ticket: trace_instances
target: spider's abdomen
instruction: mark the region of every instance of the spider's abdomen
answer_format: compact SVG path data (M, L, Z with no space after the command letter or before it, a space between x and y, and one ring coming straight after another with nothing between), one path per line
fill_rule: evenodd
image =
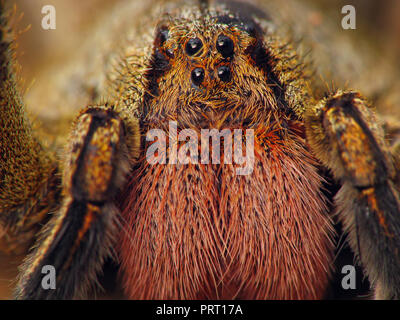
M235 165L207 165L199 164L177 165L151 165L146 162L133 174L123 211L124 229L121 234L120 248L124 282L129 297L136 299L196 299L200 298L241 299L305 299L322 298L328 281L332 259L331 225L320 190L321 182L312 159L301 140L297 138L282 140L270 133L256 139L254 170L250 175L236 175Z

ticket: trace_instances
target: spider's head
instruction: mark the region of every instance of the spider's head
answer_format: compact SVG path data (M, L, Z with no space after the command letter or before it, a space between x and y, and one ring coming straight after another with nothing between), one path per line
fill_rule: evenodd
M250 58L250 51L257 41L256 32L256 25L251 21L241 21L228 16L212 16L202 19L198 19L194 22L182 19L178 20L169 20L170 24L160 26L157 33L155 47L158 58L163 59L171 66L169 76L179 77L174 79L186 89L188 94L192 91L198 91L208 95L216 91L226 91L238 82L240 74L238 67L246 65L249 61L243 61L243 58Z
M200 11L187 13L183 10L176 18L168 15L163 18L156 29L154 46L150 69L147 76L150 92L146 100L148 116L154 120L155 114L157 121L162 119L175 120L185 125L204 126L214 125L219 126L243 125L247 126L267 121L270 112L279 113L283 107L281 99L285 94L273 69L276 62L264 40L264 30L249 16L244 17L225 10L210 11L205 13Z

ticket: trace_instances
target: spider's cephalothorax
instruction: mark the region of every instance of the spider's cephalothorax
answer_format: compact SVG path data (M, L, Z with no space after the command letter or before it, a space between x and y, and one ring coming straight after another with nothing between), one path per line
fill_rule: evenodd
M257 124L275 123L278 128L283 123L292 119L299 119L304 110L303 103L310 98L305 82L296 82L300 76L307 77L302 71L302 64L296 59L281 61L276 59L276 55L293 54L291 46L284 50L284 44L272 36L267 43L265 39L265 33L259 24L247 16L242 16L220 8L204 12L199 10L183 11L173 17L169 15L160 21L156 30L150 70L147 75L149 93L144 96L144 108L145 120L160 126L160 122L172 119L177 120L181 127L207 128L211 127L215 128L241 126L251 127ZM293 81L298 85L293 90ZM285 76L279 75L284 70Z
M11 61L10 39L3 35L0 50L2 115L1 151L9 156L1 159L0 223L9 242L23 235L29 239L36 230L33 222L43 220L43 213L55 212L40 234L22 269L16 292L17 298L73 298L83 294L94 283L105 259L114 252L121 265L121 279L128 297L142 299L240 298L245 299L311 299L324 298L333 262L333 231L327 198L322 189L324 167L331 169L335 180L343 187L334 199L349 237L351 244L380 298L400 298L399 196L396 152L390 152L374 114L359 93L339 91L318 102L312 89L311 72L291 45L272 31L266 16L244 5L207 5L202 0L200 5L185 5L167 14L158 22L152 43L123 41L121 62L105 76L110 80L101 93L107 102L85 108L75 121L66 158L62 166L40 146L23 119L22 104L16 91ZM176 124L177 134L188 128L200 134L203 129L254 130L254 161L249 175L236 175L239 164L225 162L223 151L220 163L153 163L146 157L150 144L146 136L152 128L169 132L171 122ZM41 288L42 265L53 265L57 271L57 287L54 291ZM63 171L61 184L56 172ZM187 141L177 140L178 147Z
M285 86L289 84L280 81L272 46L279 50L277 43L266 43L262 29L253 21L223 10L203 12L193 9L159 24L147 78L149 94L144 96L142 126L144 132L154 128L168 129L169 121L177 121L178 130L189 128L199 130L205 128L229 129L252 128L255 132L255 160L253 172L248 176L235 176L234 164L208 165L190 163L184 166L164 165L151 166L145 160L131 176L131 189L126 199L127 207L123 208L126 221L133 226L132 232L122 234L122 264L128 285L127 292L133 298L288 298L322 298L328 278L333 246L329 239L330 224L320 189L321 179L317 173L316 164L302 137L304 131L301 121L301 105L310 98L302 87L298 87L303 99L292 104L285 99ZM303 76L300 66L291 70L294 78Z

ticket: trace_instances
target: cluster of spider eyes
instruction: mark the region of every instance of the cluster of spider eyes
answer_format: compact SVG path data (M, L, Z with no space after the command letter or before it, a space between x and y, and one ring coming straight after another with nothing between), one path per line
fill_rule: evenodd
M225 58L229 58L233 56L234 50L234 44L232 40L228 37L220 34L216 42L216 47L219 53ZM198 38L193 38L188 41L186 45L185 52L190 56L192 56L199 52L203 46L202 41ZM194 84L197 85L201 84L203 81L205 76L205 72L203 68L198 67L193 70L191 74L191 78ZM231 77L231 71L229 67L225 65L223 65L218 68L217 73L220 80L224 82L228 82Z

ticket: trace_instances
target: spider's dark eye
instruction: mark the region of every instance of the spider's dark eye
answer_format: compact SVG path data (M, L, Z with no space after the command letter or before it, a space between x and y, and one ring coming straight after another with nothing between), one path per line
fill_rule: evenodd
M188 55L191 56L195 54L201 49L203 45L201 40L198 38L194 38L192 39L191 39L187 42L185 50Z
M218 76L222 82L228 82L230 80L231 76L231 72L228 66L222 66L218 68Z
M220 35L217 40L216 44L217 50L221 53L224 58L230 57L233 55L234 51L234 44L232 40L228 37L224 35Z
M167 26L160 26L157 30L155 40L155 45L158 47L162 47L169 37L169 30L165 27Z
M159 38L160 36L160 42L162 46L169 37L169 33L168 30L164 30L166 29L160 31L160 33Z
M199 85L203 82L204 78L204 70L201 68L197 68L192 71L191 76L192 80L195 85Z

